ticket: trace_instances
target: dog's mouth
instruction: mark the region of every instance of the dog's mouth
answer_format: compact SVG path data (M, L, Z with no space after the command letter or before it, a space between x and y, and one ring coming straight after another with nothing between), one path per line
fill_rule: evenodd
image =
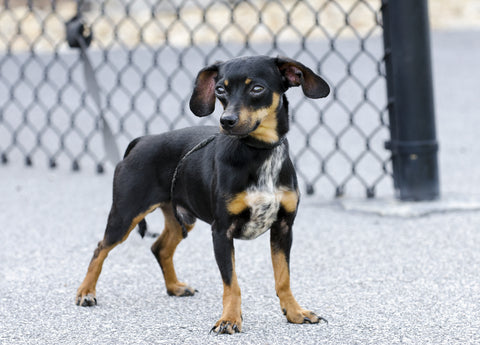
M250 133L254 132L260 125L261 121L259 120L257 120L254 126L249 132Z

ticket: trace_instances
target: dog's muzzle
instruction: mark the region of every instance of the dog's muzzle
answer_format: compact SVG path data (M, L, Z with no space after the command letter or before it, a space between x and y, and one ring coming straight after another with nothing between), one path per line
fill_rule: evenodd
M220 118L220 123L223 129L227 131L231 131L237 124L239 120L239 117L236 115L229 113L227 114L223 114Z

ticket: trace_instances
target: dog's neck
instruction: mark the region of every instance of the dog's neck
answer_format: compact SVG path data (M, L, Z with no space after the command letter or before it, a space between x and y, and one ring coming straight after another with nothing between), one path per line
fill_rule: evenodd
M270 143L256 139L250 136L248 136L239 140L247 146L257 149L264 150L271 150L277 147L282 144L286 140L286 136L282 136L278 141L274 143Z

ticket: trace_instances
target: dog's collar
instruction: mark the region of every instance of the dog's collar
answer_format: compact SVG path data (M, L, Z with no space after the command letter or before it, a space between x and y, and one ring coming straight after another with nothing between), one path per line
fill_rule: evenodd
M270 143L259 140L254 138L250 136L248 136L241 139L239 140L248 146L258 149L262 149L267 150L272 149L284 143L286 139L286 136L281 137L278 141L274 143Z

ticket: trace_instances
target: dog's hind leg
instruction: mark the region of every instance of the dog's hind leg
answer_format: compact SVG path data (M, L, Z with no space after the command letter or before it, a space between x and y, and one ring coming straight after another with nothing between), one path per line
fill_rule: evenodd
M76 304L82 306L92 306L97 304L96 295L96 284L102 269L103 263L110 251L116 246L126 240L129 234L142 219L149 213L155 209L161 204L154 204L139 212L134 216L126 214L119 214L115 201L109 215L108 221L103 240L99 242L90 262L86 276L77 291L76 298Z
M157 260L162 270L164 276L167 293L171 296L193 296L196 290L186 284L179 281L176 274L173 262L173 258L176 248L183 238L181 225L178 222L173 211L172 205L170 203L164 204L160 207L164 214L165 226L163 231L159 238L154 243L151 248L152 252ZM186 226L187 230L190 231L194 225L194 219L191 219Z

